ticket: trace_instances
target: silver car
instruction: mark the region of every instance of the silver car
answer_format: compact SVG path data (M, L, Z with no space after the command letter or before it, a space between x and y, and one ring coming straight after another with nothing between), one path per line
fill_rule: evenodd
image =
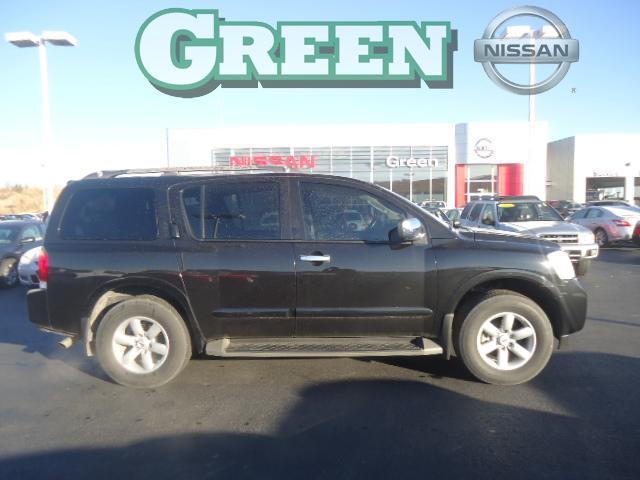
M580 225L589 229L594 232L596 241L601 248L611 242L633 240L634 231L640 222L640 211L634 208L630 208L621 206L592 206L581 210L575 213L570 217L569 221L574 224Z
M18 272L20 283L29 287L35 287L39 286L38 267L39 269L39 259L42 248L43 247L39 246L26 251L21 257L18 266Z
M587 273L592 259L598 256L599 246L595 241L594 234L588 229L579 225L566 222L558 212L546 203L535 197L496 197L491 199L475 201L468 203L463 210L460 217L460 224L467 227L486 228L532 235L545 240L559 244L560 248L568 253L578 275L583 275Z

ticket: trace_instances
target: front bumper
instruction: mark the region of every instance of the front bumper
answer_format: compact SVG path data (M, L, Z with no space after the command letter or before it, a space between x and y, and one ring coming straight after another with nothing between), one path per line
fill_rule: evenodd
M599 253L599 248L598 244L594 243L592 244L587 244L583 245L577 244L557 244L561 249L569 254L572 262L577 262L584 259L589 259L596 258Z
M585 325L587 309L587 295L585 291L578 280L575 278L558 285L556 290L558 311L554 313L558 316L555 323L555 333L558 338L580 331Z

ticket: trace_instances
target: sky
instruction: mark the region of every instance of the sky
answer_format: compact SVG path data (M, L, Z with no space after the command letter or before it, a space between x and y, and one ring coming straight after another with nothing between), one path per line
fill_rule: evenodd
M48 172L58 183L92 170L158 164L166 161L166 128L210 128L224 126L348 123L453 123L491 121L527 121L528 99L497 87L486 75L480 64L473 61L473 43L497 13L520 4L510 1L341 1L325 0L321 2L209 0L205 1L151 0L95 2L65 0L20 2L0 0L0 33L19 31L67 30L79 40L76 48L48 46L51 107L56 148L53 153L43 153L38 54L35 48L20 49L0 41L0 60L3 66L0 76L0 184L38 183L43 155L55 166ZM446 20L458 31L458 49L454 54L454 87L450 89L306 89L217 89L208 95L193 99L176 98L161 93L151 86L135 64L134 41L141 24L155 12L168 7L195 8L217 8L226 20L259 21L271 24L282 21ZM640 132L640 57L636 48L640 8L638 0L580 1L537 1L533 4L546 8L560 17L580 44L580 59L556 88L537 96L537 119L549 122L550 141L582 133Z

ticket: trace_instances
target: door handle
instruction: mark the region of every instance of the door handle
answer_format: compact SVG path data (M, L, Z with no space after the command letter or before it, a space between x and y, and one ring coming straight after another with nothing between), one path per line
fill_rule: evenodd
M302 261L316 263L314 262L323 263L330 262L331 258L329 255L300 255L300 260Z

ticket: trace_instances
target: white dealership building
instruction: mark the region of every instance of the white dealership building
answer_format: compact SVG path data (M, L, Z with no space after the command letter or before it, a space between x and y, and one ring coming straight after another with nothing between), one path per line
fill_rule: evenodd
M551 142L548 146L547 161L547 176L548 182L547 199L571 199L578 202L606 199L620 199L640 205L640 134L635 133L627 134L592 134L578 135Z
M294 171L340 175L375 183L418 202L429 199L445 201L450 206L460 206L480 195L494 194L513 195L528 194L546 198L548 125L544 122L534 124L509 122L505 123L416 124L333 124L329 125L253 126L206 129L170 129L167 133L168 162L172 166L212 165L217 166L283 165Z

